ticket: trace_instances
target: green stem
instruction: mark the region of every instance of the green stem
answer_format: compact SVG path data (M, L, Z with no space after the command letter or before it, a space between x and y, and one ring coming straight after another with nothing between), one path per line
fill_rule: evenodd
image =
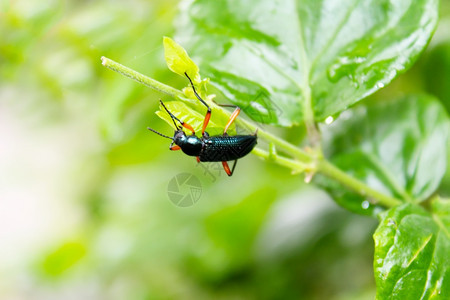
M286 141L275 136L261 129L249 122L243 119L241 119L236 121L237 123L246 127L251 131L256 131L258 128L258 136L267 141L272 143L276 145L278 149L284 150L285 153L291 155L295 157L301 161L306 163L310 163L313 159L313 156L310 154L290 143L286 142Z
M364 183L350 176L326 160L322 159L317 162L317 171L328 177L337 181L354 191L362 196L367 197L370 202L375 204L379 204L386 207L393 207L402 203L401 201L393 197L385 195L371 188Z
M286 158L278 155L272 154L268 152L257 147L252 150L252 153L267 160L272 161L280 165L291 169L295 172L299 173L304 171L307 167L307 165L301 162Z
M118 63L103 56L102 55L101 60L103 65L108 68L123 75L140 83L176 98L180 98L184 96L182 92L170 86L164 84L140 73Z

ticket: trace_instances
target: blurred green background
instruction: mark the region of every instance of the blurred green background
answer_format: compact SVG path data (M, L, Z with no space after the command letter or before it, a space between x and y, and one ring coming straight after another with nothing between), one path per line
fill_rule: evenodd
M172 130L154 114L158 107L158 99L170 99L103 67L99 59L103 55L177 88L185 86L186 80L168 71L163 58L162 36L174 36L173 22L176 17L178 1L72 1L0 0L0 299L364 299L374 299L372 234L377 224L377 220L352 214L337 206L323 191L303 183L303 177L261 160L251 155L239 161L235 174L229 179L219 165L209 164L200 167L192 158L168 150L168 141L147 131L148 125L170 136ZM450 1L441 1L441 21L430 46L412 69L372 97L376 99L392 98L410 92L435 94L450 111ZM199 201L190 207L177 207L168 198L168 183L179 173L191 173L200 180L202 191ZM298 143L294 129L273 129L277 134ZM450 196L450 175L441 185L441 193Z

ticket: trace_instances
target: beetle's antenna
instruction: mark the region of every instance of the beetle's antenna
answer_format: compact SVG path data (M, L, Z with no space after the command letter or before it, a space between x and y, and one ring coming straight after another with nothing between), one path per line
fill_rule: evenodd
M160 102L163 107L172 119L173 122L177 130L180 130L180 128L176 125L175 120L176 120L181 124L183 125L183 122L181 121L172 114L166 107L162 101L161 99Z
M202 102L201 103L205 105L208 109L210 109L209 105L199 96L197 92L191 79L188 75L187 72L184 73L185 75L188 79L190 83L194 93L198 100Z
M173 140L173 138L163 134L149 127L147 127L147 129L163 137Z

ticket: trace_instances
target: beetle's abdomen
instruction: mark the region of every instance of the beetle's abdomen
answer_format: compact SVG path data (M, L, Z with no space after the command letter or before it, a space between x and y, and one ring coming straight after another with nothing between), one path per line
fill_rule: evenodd
M230 161L238 159L246 155L254 148L257 143L257 135L238 135L236 136L213 136L205 139L204 141L205 145L201 152L199 156L200 160L205 162L224 161Z

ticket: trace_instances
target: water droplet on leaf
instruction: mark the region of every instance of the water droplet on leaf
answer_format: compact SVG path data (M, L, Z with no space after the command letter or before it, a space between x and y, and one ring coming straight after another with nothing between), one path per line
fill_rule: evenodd
M304 181L305 183L309 183L311 182L314 175L314 173L312 172L307 172L309 173L305 173Z
M344 56L338 58L337 62L333 64L328 68L327 73L328 79L332 82L337 82L344 77L348 77L357 87L359 87L359 83L357 79L354 75L356 72L356 70L362 62L363 63L367 58L356 56L352 57L348 56Z
M366 200L362 202L361 205L363 209L368 209L370 206L370 202Z
M332 116L328 116L325 120L325 124L329 125L330 124L334 121L334 118Z
M388 222L388 225L391 226L396 226L396 222L394 220L390 219Z

